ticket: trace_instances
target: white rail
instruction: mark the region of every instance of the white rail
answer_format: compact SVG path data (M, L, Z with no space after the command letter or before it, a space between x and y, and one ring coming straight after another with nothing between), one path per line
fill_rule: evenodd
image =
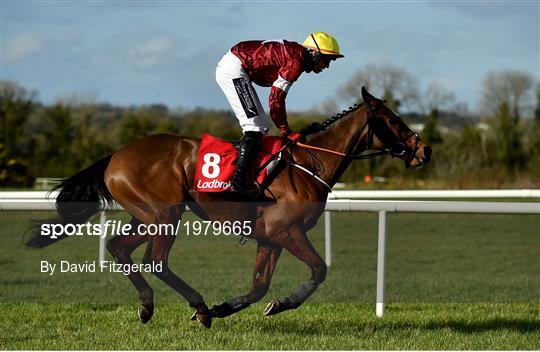
M385 280L387 230L387 212L452 213L524 214L540 214L540 202L474 202L452 201L406 201L374 200L328 199L325 210L325 253L327 265L331 265L331 231L330 226L331 222L330 211L361 212L379 212L376 306L376 315L380 317L384 314L385 292L386 287ZM45 199L46 192L0 192L0 210L55 210L55 194L51 194L49 199ZM497 198L506 197L516 197L533 198L538 197L537 190L516 190L511 192L498 193L492 196ZM100 261L105 259L105 238L100 235L99 254ZM433 191L438 193L440 197L458 198L453 191ZM410 191L375 191L379 192L399 192L405 198L413 198ZM100 221L103 227L106 219L103 211L100 217ZM469 192L472 198L481 197L477 193ZM344 195L352 195L349 191L339 191ZM437 197L432 194L428 198ZM456 191L461 193L469 191ZM356 192L366 192L364 191L352 191Z
M533 214L540 213L540 202L478 202L456 201L401 201L379 200L328 200L325 210L332 211L337 211L376 212L380 211L393 212L446 213L487 213L492 214L496 213L503 214Z
M329 199L429 199L437 199L460 198L464 199L483 198L540 198L540 189L506 189L504 190L364 190L344 190L334 191L329 194Z
M526 199L535 198L540 198L540 189L501 189L499 190L336 190L329 194L328 199L437 199L460 198L465 199L482 198L486 199L491 198L522 198ZM5 191L0 193L0 201L4 199L46 199L47 191ZM51 192L50 198L56 198L58 192Z

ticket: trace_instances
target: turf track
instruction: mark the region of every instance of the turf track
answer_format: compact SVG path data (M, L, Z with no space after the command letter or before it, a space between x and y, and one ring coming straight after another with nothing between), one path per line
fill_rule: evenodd
M148 278L156 293L156 314L149 324L141 326L136 315L137 299L135 291L122 275L113 273L57 274L50 276L39 272L40 260L81 262L97 259L97 238L86 237L69 239L39 251L24 249L22 235L29 218L40 218L47 214L35 212L1 212L0 217L0 302L2 310L0 348L5 349L540 349L540 314L539 310L540 274L540 217L520 215L391 214L389 219L387 312L381 320L374 315L376 255L376 214L333 214L333 262L326 281L304 307L273 317L262 317L262 309L270 299L283 297L309 276L309 270L286 252L280 259L270 291L263 301L232 317L214 321L213 329L207 330L188 320L192 311L177 294L153 277ZM248 290L250 283L255 247L252 241L241 247L235 238L179 236L171 255L171 267L202 293L210 306ZM310 234L315 246L324 254L321 222ZM138 261L143 253L141 248L134 254Z

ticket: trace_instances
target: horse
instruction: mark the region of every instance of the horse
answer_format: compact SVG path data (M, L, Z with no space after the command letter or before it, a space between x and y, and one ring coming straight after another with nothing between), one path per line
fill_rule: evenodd
M132 232L128 235L115 236L107 242L107 249L118 263L132 265L131 253L137 248L147 242L143 264L162 263L162 270L152 273L181 295L195 311L192 318L209 329L213 318L223 318L238 312L263 298L268 291L274 269L284 248L310 267L311 277L283 299L273 299L265 308L264 315L272 315L297 308L312 295L327 275L327 266L307 237L307 232L314 227L324 210L329 192L353 160L366 158L364 151L375 150L403 159L406 167L417 168L430 161L431 149L392 110L362 87L362 102L320 123L314 123L302 131L305 136L305 142L287 145L281 157L287 161L272 174L263 191L265 202L252 202L230 193L205 193L194 191L194 178L200 139L166 134L150 135L136 140L57 185L57 216L44 222L66 224L81 224L99 212L103 204L119 203L131 216ZM151 236L137 232L138 224L177 224L187 207L201 218L216 221L249 221L253 231L249 236L258 243L252 286L249 292L209 308L202 295L171 270L168 264L168 256L177 236ZM154 292L140 272L131 272L127 276L137 291L141 302L138 311L141 322L146 324L154 313ZM42 248L67 237L63 235L53 239L42 235L38 224L27 242L27 247Z

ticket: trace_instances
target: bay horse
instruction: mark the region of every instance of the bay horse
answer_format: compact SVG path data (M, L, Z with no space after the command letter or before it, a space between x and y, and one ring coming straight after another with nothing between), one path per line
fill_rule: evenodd
M131 253L141 245L147 243L143 264L162 263L162 270L154 274L182 296L195 310L192 318L209 328L213 318L222 318L235 313L262 299L268 291L273 272L283 248L309 266L312 275L286 298L272 300L264 310L264 315L272 315L299 307L326 278L327 265L311 244L306 232L314 227L325 208L328 193L354 159L362 158L365 150L385 150L393 156L403 159L407 167L420 167L431 159L431 149L389 108L362 88L363 102L321 123L315 123L304 130L305 144L290 144L283 153L288 161L274 173L264 190L264 195L270 202L251 202L229 193L214 194L193 191L199 139L165 134L150 135L134 141L114 153L60 183L56 188L59 192L56 203L58 212L57 218L45 220L50 223L77 224L83 223L98 212L103 204L116 201L132 216L131 223L136 230L138 224L177 224L187 206L199 217L216 221L252 220L253 230L250 236L257 244L257 254L254 269L252 287L248 293L209 308L200 294L172 271L168 265L168 256L177 236L148 236L134 231L129 235L115 236L108 241L107 248L118 263L133 264ZM154 309L154 292L141 273L133 271L127 276L138 292L141 302L138 311L142 323L146 323L151 319ZM60 236L55 239L42 235L37 225L27 243L28 247L43 248L67 236Z

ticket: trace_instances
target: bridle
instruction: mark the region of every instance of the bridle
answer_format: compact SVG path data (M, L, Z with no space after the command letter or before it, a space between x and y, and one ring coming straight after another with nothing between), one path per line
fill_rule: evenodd
M387 122L382 116L378 115L378 111L384 106L384 101L377 100L377 104L374 109L370 103L366 103L368 112L367 122L368 130L368 139L367 148L371 149L373 145L373 140L374 130L377 130L377 136L387 148L385 148L386 153L393 157L399 158L405 161L408 168L411 162L416 159L419 163L419 167L423 166L425 162L422 158L416 155L419 148L420 139L419 134L413 131L403 140L398 139L392 131L389 125L397 124L401 121L397 115L392 116ZM413 137L416 139L415 147L408 152L407 149L407 141Z

